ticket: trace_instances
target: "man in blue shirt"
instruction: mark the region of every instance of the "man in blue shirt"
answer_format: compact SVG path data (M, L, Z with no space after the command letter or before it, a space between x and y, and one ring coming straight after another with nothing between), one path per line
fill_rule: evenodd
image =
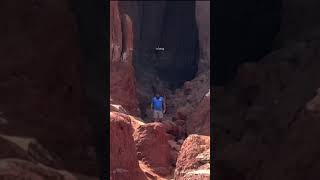
M165 113L166 109L165 101L163 97L158 93L156 93L156 96L152 98L151 108L153 111L153 116L156 122L160 121L161 122L163 118L163 114Z

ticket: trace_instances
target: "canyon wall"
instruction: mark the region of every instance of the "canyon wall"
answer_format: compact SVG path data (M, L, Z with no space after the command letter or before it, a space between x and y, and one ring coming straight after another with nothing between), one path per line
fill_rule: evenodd
M195 13L198 30L199 34L200 54L198 68L198 72L209 71L210 69L210 1L196 1L196 9Z
M195 4L187 2L149 2L111 1L111 20L110 42L111 98L110 111L111 120L110 124L111 158L111 179L157 179L161 180L174 178L183 179L187 177L195 179L209 179L210 160L210 136L210 94L209 85L210 80L209 73L210 56L209 51L210 47L209 40L209 15L207 7L201 4L197 13L195 11ZM178 26L181 20L181 26L201 26L201 39L196 39L196 44L200 41L202 52L201 72L193 79L184 83L181 89L176 89L175 93L168 90L168 86L163 86L167 93L166 98L168 105L168 111L165 115L163 122L150 122L133 112L128 105L131 104L128 97L135 100L137 95L139 101L143 100L142 96L146 97L147 109L150 105L149 100L152 96L151 86L155 83L160 83L166 80L156 77L162 75L153 69L153 64L164 65L161 73L173 78L175 74L169 74L171 70L186 65L192 67L188 59L168 58L169 62L158 62L165 56L160 54L160 58L153 57L153 48L157 47L157 42L164 40L165 50L168 46L173 56L177 56L178 50L186 49L186 56L190 55L187 49L198 50L194 45L195 38L192 34L187 37L189 31L183 32L183 28ZM190 109L179 114L175 112L176 108L185 109L186 102L191 103L196 109ZM129 53L133 53L133 57L123 61L123 53L127 51L125 45L129 43ZM187 76L194 72L179 71L175 72ZM185 46L188 40L194 48ZM178 119L183 113L187 118ZM202 15L201 11L202 7L207 9ZM196 13L200 24L196 24ZM208 136L190 135L194 133ZM186 144L184 149L181 149L182 144ZM195 33L198 37L198 31L191 31ZM173 35L183 33L177 37ZM191 53L189 59L195 55ZM189 148L199 146L203 148ZM174 173L177 166L176 177ZM195 155L199 158L194 160ZM131 44L133 38L133 47ZM135 97L135 88L137 91Z
M35 137L47 148L62 156L67 159L77 156L78 152L83 151L85 146L91 145L90 128L87 122L87 118L81 73L81 52L79 47L77 38L78 34L74 17L67 2L59 0L55 1L27 1L7 0L1 2L1 18L3 23L0 29L0 35L1 39L0 46L1 50L0 55L0 110L2 118L7 119L7 124L1 125L0 129L2 133L14 135Z
M310 77L318 77L320 64L318 60L320 56L319 51L319 38L317 38L320 34L318 30L319 23L310 17L319 15L315 9L318 3L312 0L303 2L293 1L283 1L284 14L280 32L276 39L274 49L256 63L243 63L238 69L235 80L226 87L215 89L213 109L215 115L214 130L216 134L216 155L217 177L231 177L235 179L255 180L266 179L282 179L286 180L305 179L316 179L320 177L317 167L320 163L317 158L319 148L315 143L317 135L316 129L319 129L319 124L315 121L319 116L319 79Z
M199 55L198 48L198 37L196 20L194 15L195 9L195 2L177 2L173 1L168 2L162 1L143 2L119 1L119 7L120 11L130 16L134 25L134 45L135 49L134 54L134 64L136 72L136 77L138 81L138 86L141 90L146 84L150 84L148 88L150 88L152 84L157 78L174 86L180 85L186 80L191 80L194 76L197 70L197 63ZM157 53L154 49L159 46L164 48L165 50Z
M118 1L111 1L110 4L110 42L110 81L110 97L114 103L123 105L129 112L135 115L139 115L138 101L137 101L135 81L135 76L132 57L133 49L133 28L131 20L129 16L120 14L118 8Z

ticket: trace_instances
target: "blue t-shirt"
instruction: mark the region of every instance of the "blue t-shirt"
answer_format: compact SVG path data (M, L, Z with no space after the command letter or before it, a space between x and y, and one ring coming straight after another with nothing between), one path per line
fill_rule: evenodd
M163 107L162 108L163 102L163 97L159 97L159 99L158 99L155 97L153 97L152 101L153 109L158 111L162 111Z

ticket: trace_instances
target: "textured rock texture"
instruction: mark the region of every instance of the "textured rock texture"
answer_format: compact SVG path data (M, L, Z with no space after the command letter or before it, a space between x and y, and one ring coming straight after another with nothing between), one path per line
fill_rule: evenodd
M77 178L69 172L53 169L44 165L17 159L3 159L1 160L0 161L0 177L1 179L12 180L77 180Z
M135 141L137 149L138 155L139 160L143 161L146 165L150 166L154 171L163 176L171 174L172 167L170 161L170 147L168 141L165 130L159 123L150 123L141 126L135 131L134 136Z
M0 158L17 158L26 160L34 162L39 162L45 165L52 167L60 167L61 169L61 162L59 158L55 156L50 153L37 142L37 140L30 138L15 137L11 136L4 135L0 135L0 143L2 147L1 150L0 154Z
M132 55L133 47L133 39L132 24L131 20L129 16L120 14L118 8L118 1L110 1L110 21L111 25L110 36L110 72L111 76L110 81L110 96L116 104L120 104L126 109L133 115L139 115L138 103L136 93L135 79L135 75L133 65Z
M186 124L186 128L187 134L196 134L210 136L210 92L208 92L203 98L202 100L191 115L189 119L187 120Z
M196 133L194 134L209 135L210 133L210 76L210 71L206 71L208 72L201 73L194 79L190 81L185 82L183 88L177 90L173 93L168 95L167 100L168 104L168 112L175 112L174 117L178 120L185 120L186 132L187 134L191 134Z
M130 117L124 114L115 112L111 112L110 115L110 157L110 179L117 180L126 180L124 179L141 180L146 179L143 173L139 167L136 148L135 143L133 137L133 128L131 124L131 120Z
M210 178L210 136L189 135L187 139L185 139L178 156L174 177L177 180L182 180L187 179L194 180L198 179L209 180Z

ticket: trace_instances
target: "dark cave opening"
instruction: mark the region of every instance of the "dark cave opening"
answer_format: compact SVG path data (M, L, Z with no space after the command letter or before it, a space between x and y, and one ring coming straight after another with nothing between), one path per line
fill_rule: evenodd
M280 29L282 14L282 2L275 0L265 0L261 1L251 0L246 1L228 0L218 1L215 2L213 14L214 16L213 34L213 85L217 86L226 85L235 78L238 66L245 62L254 62L258 61L272 50L273 46L273 42Z
M135 24L136 26L140 26L140 36L135 38L134 38L136 50L134 54L134 63L137 81L142 83L145 85L150 84L157 79L165 84L173 90L182 86L184 82L194 78L197 70L199 55L198 32L195 16L195 2L168 1L164 3L162 2L154 1L152 2L141 2L141 6L140 24ZM156 47L163 48L163 50L156 50ZM156 81L154 86L157 86Z

